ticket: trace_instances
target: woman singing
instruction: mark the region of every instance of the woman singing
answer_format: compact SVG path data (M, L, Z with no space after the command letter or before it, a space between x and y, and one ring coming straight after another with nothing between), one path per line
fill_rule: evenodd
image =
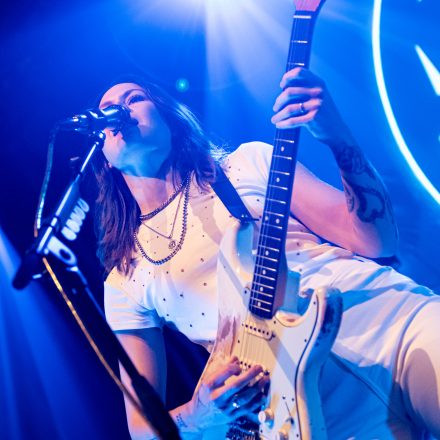
M397 234L390 202L382 181L353 138L340 116L322 80L305 69L295 69L282 76L282 91L275 102L272 122L281 129L303 126L331 149L340 172L344 191L340 191L318 179L301 164L297 164L286 243L286 256L289 268L301 274L301 289L313 289L323 285L337 287L343 294L343 316L339 333L322 371L319 389L329 439L358 438L421 438L429 432L440 437L440 298L389 267L380 266L368 259L394 255L397 243ZM218 318L216 268L220 242L227 228L237 223L211 187L221 167L253 216L258 219L263 211L272 146L259 142L248 142L227 155L209 141L192 113L157 87L138 79L112 85L101 97L100 108L116 104L127 107L135 124L115 133L108 130L102 157L97 165L97 177L100 191L97 203L98 254L108 274L105 284L105 305L107 320L138 368L164 400L167 369L162 330L163 325L172 326L210 351L216 338ZM206 428L227 424L244 415L253 418L265 401L263 389L269 378L261 376L261 366L255 366L242 372L236 357L204 379L190 401L170 412L184 438L198 436ZM153 438L153 431L126 401L128 426L133 439ZM121 371L122 379L128 386L126 373Z

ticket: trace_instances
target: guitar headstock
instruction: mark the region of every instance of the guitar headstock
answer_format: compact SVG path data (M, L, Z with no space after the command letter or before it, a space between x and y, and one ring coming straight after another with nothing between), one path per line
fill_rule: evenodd
M295 8L296 11L298 11L317 12L324 2L326 0L294 0Z

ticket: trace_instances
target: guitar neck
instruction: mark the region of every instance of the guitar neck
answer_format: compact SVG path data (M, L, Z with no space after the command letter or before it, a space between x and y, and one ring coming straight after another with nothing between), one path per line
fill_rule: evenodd
M285 241L290 211L290 203L296 165L300 128L282 130L276 129L273 152L269 174L268 183L259 239L250 299L249 310L256 315L267 319L273 317L276 300L276 296L280 263L285 251ZM311 42L313 30L319 7L310 10L310 3L317 2L297 1L297 8L294 15L286 69L287 72L295 67L308 67L311 50Z

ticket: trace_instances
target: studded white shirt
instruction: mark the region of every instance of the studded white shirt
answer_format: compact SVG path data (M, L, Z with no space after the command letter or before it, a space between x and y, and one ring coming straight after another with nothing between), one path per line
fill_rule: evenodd
M288 224L286 254L288 266L301 273L301 288L314 288L324 285L338 287L343 293L344 312L341 326L330 357L323 370L320 390L329 438L420 438L424 424L440 435L440 390L437 386L440 382L440 297L388 267L383 267L343 249L324 243L292 216ZM182 248L169 262L156 266L136 252L136 265L130 277L112 270L105 283L105 309L108 322L115 331L163 326L164 322L175 327L193 341L202 344L209 350L217 332L217 301L216 268L219 245L225 230L236 222L213 191L201 193L192 181L188 210L187 231ZM251 142L241 146L225 160L224 170L254 218L262 215L272 147L260 142ZM149 257L160 260L170 254L168 236L180 201L178 196L171 204L139 229L139 241ZM182 204L181 200L173 238L178 242L182 225ZM416 362L422 352L432 357L428 373L424 370L426 363ZM421 376L430 382L420 383Z
M113 269L105 282L105 305L107 320L114 330L121 330L154 327L167 323L174 326L191 340L200 343L208 348L217 335L217 303L216 268L219 245L226 228L237 222L229 213L221 201L213 191L203 192L191 181L186 234L181 250L169 261L161 265L155 265L143 258L139 251L136 255L136 266L131 276L127 277ZM263 209L272 147L259 141L242 145L227 158L224 164L225 172L254 217L260 217ZM338 257L352 255L348 251L326 244L321 244L320 240L296 219L290 216L286 246L288 261L296 270L310 272L314 266ZM173 239L178 242L181 234L183 215L183 195L174 199L172 203L154 217L140 226L138 238L145 253L154 260L159 260L171 254L169 237L177 210Z

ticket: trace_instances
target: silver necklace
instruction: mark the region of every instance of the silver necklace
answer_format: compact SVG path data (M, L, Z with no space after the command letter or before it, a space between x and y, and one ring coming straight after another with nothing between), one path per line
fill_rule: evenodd
M181 203L183 194L183 192L181 192L176 210L172 224L172 226L171 231L169 235L166 235L150 226L143 221L142 220L142 224L153 232L162 237L168 240L169 242L168 246L170 250L174 249L176 246L176 241L174 240L173 235L176 223L177 218Z
M137 236L137 232L134 233L134 240L141 254L146 260L155 265L159 265L163 264L173 258L182 247L185 238L187 227L188 206L190 185L190 180L188 175L185 186L184 191L183 216L182 225L182 229L179 241L175 246L171 253L166 257L159 260L155 260L148 256L141 244Z
M190 172L186 177L186 178L182 180L180 184L173 194L164 202L157 208L150 212L145 214L141 214L139 217L141 221L148 220L155 216L157 214L170 204L182 190L186 185L188 182L190 178Z

